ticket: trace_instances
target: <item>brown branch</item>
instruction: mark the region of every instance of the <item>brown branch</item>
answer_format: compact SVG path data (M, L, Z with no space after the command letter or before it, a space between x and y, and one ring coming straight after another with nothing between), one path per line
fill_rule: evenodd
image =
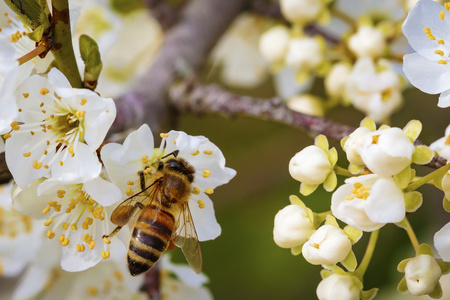
M308 115L296 112L289 109L281 98L275 97L268 99L261 99L238 95L228 92L216 85L206 85L194 80L181 80L171 85L169 92L170 103L175 107L182 112L191 112L199 114L208 113L216 113L225 116L232 117L240 115L277 122L317 134L322 134L333 140L340 140L344 137L352 133L356 128L346 125L334 122L328 119ZM438 168L446 164L446 159L439 157L435 157L427 166L433 168Z
M143 0L144 4L148 7L151 14L159 23L163 30L165 31L174 25L179 21L180 15L185 4L185 0L180 4L174 5L170 4L163 0Z
M131 93L126 94L116 102L118 112L129 112L130 114L119 116L113 125L112 132L120 132L130 127L137 127L144 123L148 123L155 133L175 127L176 119L173 114L164 104L164 100L168 86L176 78L177 74L189 72L199 68L212 48L233 20L244 8L245 0L195 0L188 3L182 13L178 22L167 34L158 56L152 66L142 78L135 83ZM130 109L130 105L141 105L137 108ZM168 121L173 124L163 124Z

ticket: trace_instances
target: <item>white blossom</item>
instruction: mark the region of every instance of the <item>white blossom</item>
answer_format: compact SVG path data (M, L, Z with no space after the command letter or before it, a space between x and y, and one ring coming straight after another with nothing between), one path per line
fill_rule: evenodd
M391 223L400 222L404 217L406 212L403 193L391 177L380 177L374 174L370 174L346 179L345 184L339 187L332 195L331 209L335 217L351 226L363 231L373 231L382 227L386 223Z
M371 58L363 57L356 62L350 75L347 82L346 95L354 106L354 107L363 112L372 119L377 122L382 122L398 109L402 102L401 88L398 76L393 70L389 63L383 60L377 63L383 66L382 71L376 71L379 70Z
M101 154L102 160L112 181L129 196L139 192L139 179L136 172L144 170L146 166L152 166L156 159L179 150L177 156L186 159L195 170L194 179L192 186L192 192L189 202L189 206L199 239L201 241L213 239L220 235L221 230L214 213L213 203L208 195L212 194L217 186L225 184L235 176L236 172L232 169L225 167L225 159L220 149L203 136L190 136L183 132L171 131L167 134L163 134L163 140L159 150L154 151L153 137L149 127L145 123L137 130L129 134L122 145L113 142L102 147Z
M371 26L362 26L358 28L357 32L350 37L349 42L349 47L352 52L358 57L370 57L375 58L381 56L386 46L386 41L381 31Z
M410 259L405 268L405 277L407 286L410 293L417 296L422 295L430 294L435 288L438 283L442 273L441 269L435 258L426 254L422 254Z
M343 149L346 153L347 160L354 165L365 165L360 155L360 149L362 148L363 144L366 134L370 133L371 131L369 128L362 126L357 128L354 132L352 132L346 140L344 144Z
M444 226L434 234L434 245L440 256L444 261L449 262L450 262L450 223L448 223ZM446 177L450 177L450 174L449 176Z
M345 94L347 81L351 73L351 68L349 64L343 63L337 63L332 66L330 71L326 77L324 83L327 94L333 97L341 97Z
M403 69L408 80L416 87L426 93L433 94L440 94L438 105L440 107L446 107L450 106L450 68L448 64L450 52L448 46L450 43L450 37L448 34L450 27L447 14L449 7L447 3L444 5L431 0L422 0L417 2L417 5L410 10L402 28L404 34L407 38L409 43L415 52L404 56L404 62Z
M430 149L437 152L438 155L443 157L448 160L450 160L450 125L448 125L445 131L445 135L441 138L430 144Z
M319 14L324 8L324 1L320 0L280 0L280 4L282 13L284 17L288 20L293 23L306 23L315 20Z
M328 158L327 153L317 146L312 145L305 148L299 152L294 155L291 159L289 163L289 172L292 177L296 180L306 184L313 185L317 185L323 183L327 177L330 172L332 171L333 167Z
M320 45L316 39L307 37L301 38L294 38L290 40L288 47L287 53L285 59L285 63L287 66L296 68L303 71L308 71L313 69L319 65L324 59L322 50Z
M52 174L53 176L76 177L80 174L92 174L98 172L99 162L92 164L83 163L87 160L97 160L95 150L100 146L116 115L116 110L113 100L109 98L102 98L92 91L85 89L73 89L68 81L60 71L54 68L48 75L48 79L42 76L34 75L25 80L18 88L16 92L17 104L19 108L18 122L11 123L11 137L6 140L6 162L17 184L23 188L36 179ZM64 168L63 164L73 164L76 168Z
M365 164L372 172L382 176L391 176L400 172L412 163L412 155L415 150L414 144L405 133L404 131L399 128L384 128L366 134L360 151L361 158Z
M270 63L282 62L286 54L288 48L290 37L288 28L282 25L278 25L270 29L261 35L259 42L259 49L263 57Z
M345 259L351 250L352 244L350 240L343 230L333 225L326 224L322 226L310 236L309 240L303 244L302 254L309 263L316 265L320 264L331 265L336 264Z
M360 300L360 289L359 285L355 283L356 278L350 276L344 275L332 274L321 281L318 286L316 292L319 300Z
M275 243L280 247L285 248L292 248L300 246L308 240L314 229L313 223L306 209L296 204L292 204L285 207L276 214L274 224L273 234Z

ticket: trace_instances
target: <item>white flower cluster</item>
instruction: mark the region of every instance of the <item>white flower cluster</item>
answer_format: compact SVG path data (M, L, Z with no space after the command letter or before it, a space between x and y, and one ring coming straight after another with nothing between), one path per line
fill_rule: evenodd
M376 293L376 289L363 291L363 279L369 258L364 257L359 267L351 246L358 241L364 232L370 232L371 236L366 253L372 253L380 228L389 223L394 223L414 235L405 214L415 212L422 204L422 195L414 189L435 177L435 182L443 181L438 186L445 192L444 207L448 209L449 181L450 175L447 171L450 165L445 166L423 179L416 176L412 164L424 165L430 162L434 155L433 149L444 156L447 150L450 131L446 130L446 136L432 144L430 148L414 144L422 129L421 123L415 120L411 121L402 129L383 125L377 129L374 120L365 118L354 132L342 140L341 144L349 164L347 170L337 166L337 153L335 148L329 150L327 139L323 136L318 136L315 141L315 145L306 147L292 158L289 164L289 172L294 179L301 182L300 193L307 197L322 183L326 191L332 192L330 210L322 213L315 213L296 196L290 196L291 204L276 213L273 234L275 243L282 248L290 248L294 255L301 253L309 263L323 266L322 280L317 289L318 299L371 299ZM438 283L440 276L449 270L450 262L450 222L435 234L434 245L442 260L436 261L430 246L424 244L419 246L415 236L411 241L416 250L416 256L400 263L399 270L405 273L405 279L398 285L401 292L409 291L411 294L437 296L442 292ZM343 184L335 189L337 185L336 174L348 177ZM336 218L348 225L343 229L339 228Z
M397 57L407 52L405 47L391 47L391 44L401 43L402 39L401 31L393 29L401 25L402 19L398 17L398 11L405 17L408 9L401 6L399 1L384 1L387 8L380 11L377 3L341 0L329 5L333 1L323 0L282 0L280 4L282 14L293 26L275 25L260 36L259 51L266 60L275 76L279 95L287 100L288 104L292 109L302 113L319 116L323 115L326 110L337 105L352 105L378 123L387 121L391 115L401 107L403 102L402 91L405 87ZM325 101L322 95L308 95L307 90L317 78L323 78L325 85L325 92L330 101ZM302 102L298 103L298 96L302 96ZM297 105L289 105L291 101L296 101ZM394 17L390 12L397 12Z
M212 202L209 197L217 187L228 182L237 172L225 166L225 159L220 149L203 136L190 136L180 130L161 135L161 146L155 149L152 132L146 124L129 134L123 145L113 143L105 144L105 138L116 116L116 107L113 99L100 96L99 92L84 88L73 88L65 74L49 63L53 57L50 52L45 59L22 60L24 56L32 55L38 44L29 37L33 32L1 1L0 34L0 100L2 107L0 114L0 151L5 153L6 163L14 181L3 187L0 196L0 276L11 277L22 275L17 289L11 292L12 299L27 299L44 293L48 299L81 299L89 296L95 299L137 299L144 276L131 277L127 269L126 254L133 223L116 238L104 238L117 226L110 219L115 209L122 201L141 191L143 182L138 173L145 171L146 180L156 173L158 164L172 154L186 160L195 171L188 196L188 207L199 241L215 239L222 231L216 219ZM155 21L150 22L147 11L133 12L131 17L111 17L111 8L98 2L77 8L80 18L76 36L91 30L107 49L104 76L100 78L100 89L109 95L120 93L149 63L153 55L146 44L152 42L152 49L156 50L160 36ZM184 267L173 266L164 255L160 268L163 294L176 300L181 292L185 299L211 299L210 292L202 285L208 281L203 274L198 275ZM102 34L92 28L83 28L85 18L103 18L98 9L110 17L111 24L122 25L108 30ZM147 35L151 41L135 39L133 43L118 42L129 37L128 32L144 22L153 26L155 36ZM124 49L138 43L133 51L146 51L145 55L129 55L139 59L139 63L113 58L112 42L122 46L120 51L130 53ZM107 77L125 67L121 64L127 65L127 72L121 72L120 79L125 81L121 86L115 77ZM68 286L64 290L57 286Z

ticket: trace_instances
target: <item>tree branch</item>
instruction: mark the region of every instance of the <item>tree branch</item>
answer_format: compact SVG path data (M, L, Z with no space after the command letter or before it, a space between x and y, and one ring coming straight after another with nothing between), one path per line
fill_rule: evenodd
M342 124L320 117L316 117L296 112L289 109L281 98L275 97L268 99L261 99L237 95L224 90L216 85L205 85L195 80L181 80L171 85L169 92L169 102L181 112L192 112L197 114L208 113L214 113L229 117L233 117L239 115L253 117L264 120L273 121L311 132L317 135L322 134L326 136L330 139L339 140L353 132L357 128ZM446 159L442 157L435 157L426 166L433 168L439 168L447 163ZM419 140L416 144L423 144Z
M175 127L177 119L164 103L167 88L179 73L189 73L200 67L212 48L238 14L244 8L245 0L196 0L188 3L182 13L179 21L167 34L158 56L152 66L132 88L132 92L125 95L116 101L117 111L129 112L131 114L118 117L113 125L112 132L120 132L130 127L137 127L144 123L149 124L153 132L157 133ZM130 109L129 105L141 104L137 114L135 109ZM164 122L173 122L165 125Z

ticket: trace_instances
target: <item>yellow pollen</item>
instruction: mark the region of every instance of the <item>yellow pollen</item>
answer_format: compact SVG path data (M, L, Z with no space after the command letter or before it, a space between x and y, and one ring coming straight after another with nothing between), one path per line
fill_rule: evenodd
M316 243L312 243L311 246L317 249L319 249L320 245Z
M134 184L134 182L130 181L129 182L128 180L127 185L133 186Z
M89 243L91 240L92 238L93 237L88 234L85 234L83 237L83 241L87 243Z
M57 197L60 198L64 198L66 191L62 190L58 190L57 193Z
M439 17L443 22L445 17L445 12L444 11L440 11L439 16Z
M82 98L80 104L83 105L85 105L87 103L87 99L83 98L83 100Z
M211 188L207 188L205 191L206 194L213 194L214 192L215 191Z
M118 270L116 270L113 272L113 276L119 281L123 281L124 278L122 273Z
M444 40L440 39L438 42L438 44L440 44L444 45L445 41L444 43Z
M192 153L190 154L194 156L195 156L199 154L201 152L198 150Z
M63 161L59 161L60 166L63 166Z
M48 165L44 165L45 170L46 169L49 169L49 166Z
M45 215L46 214L50 211L50 207L48 206L42 211Z
M208 155L212 155L213 153L213 151L211 150L207 150L203 151L204 153L204 154Z
M110 256L110 251L108 250L104 251L102 251L101 254L102 258L105 259L109 258Z
M40 107L43 107L44 105L43 101L42 103L41 101Z
M85 245L83 244L77 244L76 247L77 251L80 252L84 252L85 250Z
M46 234L49 239L53 239L55 237L55 233L53 232L51 231L53 230L48 230L47 234Z
M178 138L174 139L173 143L176 144L177 140L177 139Z
M80 110L75 113L77 114L75 114L78 119L83 118L85 114L85 112Z
M435 50L434 53L439 55L442 56L444 55L444 52L441 50Z
M23 97L26 98L30 97L29 96L29 93L23 93Z
M444 5L445 10L449 11L450 7L450 3L448 2L447 1Z
M431 40L435 40L436 39L435 36L430 33L431 34L427 34L427 38Z
M35 133L32 131L30 131L30 134L33 136Z
M200 189L198 187L194 187L192 191L192 192L194 195L198 195L200 193Z
M167 133L160 133L160 137L162 138L166 138L170 135Z
M41 95L45 95L49 93L50 91L46 88L45 87L41 89L40 92Z
M60 242L62 243L64 241L65 237L65 236L66 235L62 234L59 239Z
M211 171L205 169L204 171L203 169L203 176L204 178L208 178L210 176L211 172Z
M132 196L133 194L132 188L130 186L126 191L126 195L128 196Z
M63 222L62 226L64 230L67 230L69 226L69 224L65 222Z
M351 196L347 196L343 199L348 200L352 200L355 199Z
M438 60L438 64L441 64L446 65L447 63L447 61L445 60Z
M32 165L33 167L34 168L38 170L39 169L42 167L42 162L34 161Z
M95 242L96 241L92 240L88 243L88 247L91 249L93 249L95 246Z
M29 153L24 153L23 156L26 157L30 157L31 156L31 152L27 152Z
M98 289L95 287L94 287L90 286L92 287L88 287L86 288L86 292L89 296L96 297L98 294Z
M50 219L44 222L45 227L46 226L49 226L52 222L52 221L51 217Z
M362 183L358 182L354 184L355 189L356 188L360 188L363 187Z
M103 237L103 239L104 243L109 244L112 242L106 237Z
M423 31L427 34L431 33L431 29L427 27L426 27L422 29L424 30Z
M200 209L201 207L201 209L205 208L205 204L203 200L199 200L197 202Z
M3 135L3 137L5 140L11 137L11 134L9 133L7 133Z
M78 229L76 224L75 223L71 225L70 228L72 231L76 231Z
M63 246L67 246L70 242L71 241L67 238L63 238L65 239L61 242L60 240L61 245Z
M379 136L381 135L376 135L372 136L372 144L378 144Z
M73 153L73 146L70 146L68 149L69 154L70 153Z
M22 109L20 108L19 107L18 112L22 112Z

